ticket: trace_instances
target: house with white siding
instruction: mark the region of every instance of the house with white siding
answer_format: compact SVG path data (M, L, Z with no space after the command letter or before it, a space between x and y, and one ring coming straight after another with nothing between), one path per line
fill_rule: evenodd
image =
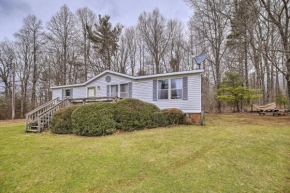
M132 76L107 70L86 81L86 82L79 84L57 86L51 87L53 99L57 98L64 99L65 97L76 98L104 97L115 96L122 98L132 98L139 99L146 102L153 103L161 109L174 108L178 108L188 115L188 116L198 120L201 112L201 75L204 70L197 70L176 72L141 76Z

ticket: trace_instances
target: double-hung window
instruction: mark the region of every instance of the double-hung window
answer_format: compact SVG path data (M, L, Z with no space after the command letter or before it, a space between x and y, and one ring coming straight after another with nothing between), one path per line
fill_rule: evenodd
M182 78L178 78L174 79L170 79L158 80L158 84L157 88L158 92L158 100L167 99L182 99L183 87L183 82Z
M118 85L111 85L111 96L114 97L118 97Z
M127 84L120 84L120 98L128 98L129 96L129 85Z
M180 78L176 79L171 79L171 99L182 99L182 79Z
M158 80L158 99L168 99L169 84L169 80L167 79L163 80Z

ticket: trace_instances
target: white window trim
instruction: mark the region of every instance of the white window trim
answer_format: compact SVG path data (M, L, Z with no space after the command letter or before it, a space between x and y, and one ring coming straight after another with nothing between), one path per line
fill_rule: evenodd
M118 89L117 94L118 98L120 95L119 96L120 85L118 84L111 84L110 87L110 95L112 98L112 86L117 86Z
M159 100L174 100L172 101L182 100L183 98L183 85L182 88L182 97L179 99L171 99L171 89L172 91L171 86L171 80L174 79L181 79L182 81L182 86L183 84L183 78L181 77L177 77L179 78L171 78L157 79L157 102ZM158 82L159 80L164 81L164 80L168 80L168 90L167 88L168 92L168 99L159 99L159 93L158 91L162 89L160 89L158 87ZM175 90L180 90L178 89L172 89ZM162 90L166 90L167 89L163 89Z
M121 83L123 84L119 84L118 97L122 96L121 95L121 93L126 93L128 95L127 98L129 98L129 87L129 83ZM127 89L128 87L128 92L121 92L121 85L127 85L128 86Z
M111 90L111 86L118 86L118 91L117 95L120 99L121 89L121 85L126 84L128 85L128 93L127 91L128 97L126 98L129 98L129 82L123 82L125 83L114 84L110 84L110 96L112 96L111 93L112 95Z
M71 89L64 89L64 97L71 97ZM66 91L69 90L70 94L69 96L66 96Z
M170 80L170 99L173 100L178 100L183 99L183 78L173 78L171 79ZM181 79L181 85L182 83L181 89L175 89L177 88L173 89L171 87L171 80L175 80L176 79ZM171 98L172 96L171 97L172 93L171 91L173 90L181 90L181 98L179 99L173 99Z
M157 100L168 100L169 98L170 84L170 79L169 78L165 78L163 79L158 79L157 82ZM159 90L167 90L168 95L168 99L159 99ZM159 89L159 81L166 81L164 80L168 80L168 89Z

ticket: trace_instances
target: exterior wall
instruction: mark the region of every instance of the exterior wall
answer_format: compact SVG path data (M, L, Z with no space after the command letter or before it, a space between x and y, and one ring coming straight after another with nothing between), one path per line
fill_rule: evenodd
M135 81L129 78L124 77L112 74L107 73L100 77L96 80L92 82L87 85L86 85L83 97L87 97L87 88L95 86L96 88L96 97L102 97L107 96L107 85L111 85L122 84L130 82L131 82ZM108 84L105 79L108 74L111 78L111 80ZM97 90L98 85L100 88L100 90Z
M123 77L116 75L107 73L92 82L84 86L81 86L73 87L72 86L73 92L73 98L86 98L87 96L87 91L89 87L95 87L96 91L96 97L102 97L107 96L107 85L113 85L126 83L134 81L133 80L129 78ZM61 100L62 98L62 89L67 89L72 88L70 87L66 88L54 89L52 91L52 97L53 99L59 97ZM112 76L111 77L111 82L109 83L106 82L105 77L108 75ZM97 89L98 85L100 88L100 90Z
M58 97L60 98L58 99L62 99L62 89L55 89L53 90L52 91L52 99L54 99Z
M107 85L123 84L124 83L132 82L132 98L143 100L143 101L152 103L156 105L161 109L172 108L177 108L181 110L185 113L201 113L201 74L192 74L173 76L166 76L158 78L152 78L135 80L128 78L120 76L113 74L107 73L90 83L84 86L73 87L73 98L87 98L87 89L90 87L96 87L96 97L102 97L107 96ZM167 79L174 78L181 78L187 76L188 78L188 100L176 99L165 99L161 100L153 101L153 80ZM53 99L57 97L62 98L62 88L58 89L52 89L53 95ZM111 82L107 83L105 79L107 75L111 75ZM100 90L97 89L98 85L100 88Z
M161 100L153 101L153 79L140 80L136 82L133 82L133 93L132 97L135 98L148 102L152 103L156 105L161 109L172 108L177 108L181 110L186 113L200 113L201 111L201 75L199 74L193 74L191 75L186 75L188 76L188 100L176 99L165 99ZM155 80L175 78L181 78L187 76L185 75L181 75L183 76L172 76L157 78L155 78Z

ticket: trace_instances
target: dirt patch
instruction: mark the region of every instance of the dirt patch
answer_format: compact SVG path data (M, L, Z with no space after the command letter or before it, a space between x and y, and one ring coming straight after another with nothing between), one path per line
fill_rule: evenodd
M16 124L21 123L25 123L25 119L17 119L13 120L0 120L0 126L5 125L15 124L18 123Z
M225 123L236 124L258 125L267 125L272 124L270 125L286 126L290 125L290 117L289 115L285 116L278 116L280 117L269 115L261 116L257 114L241 113L234 113L230 114L207 114L206 117L206 122L208 121L211 123L216 123L219 121L221 121Z

